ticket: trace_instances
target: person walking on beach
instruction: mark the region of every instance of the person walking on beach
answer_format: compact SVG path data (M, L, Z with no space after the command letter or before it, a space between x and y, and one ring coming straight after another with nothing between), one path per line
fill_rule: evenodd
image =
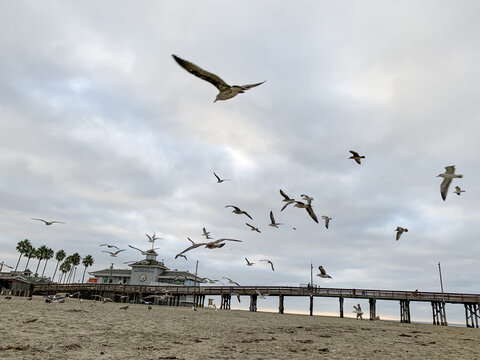
M363 319L362 317L363 313L364 312L362 312L360 304L357 304L357 306L354 306L354 311L356 314L356 319L364 320Z

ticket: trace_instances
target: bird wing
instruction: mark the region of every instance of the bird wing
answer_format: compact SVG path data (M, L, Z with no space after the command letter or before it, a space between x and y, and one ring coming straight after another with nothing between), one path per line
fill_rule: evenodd
M214 74L204 70L196 65L190 62L180 58L172 54L172 56L179 65L192 74L210 83L216 87L219 91L223 91L231 87L218 76Z
M252 220L254 219L245 211L242 211L242 213L246 215L246 216Z
M286 207L294 202L294 200L290 201L292 202L288 202L282 207L281 211L283 211Z
M306 209L306 210L313 220L317 223L318 223L318 219L311 206L307 206Z
M239 208L236 206L230 205L225 206L227 209L227 207L231 207L238 211L241 211L240 208Z
M193 249L203 245L209 244L207 243L196 243L192 245L187 248L178 254L177 254L175 258L176 258L186 252Z
M244 223L251 228L253 231L255 228L255 227L247 223Z
M275 220L273 214L272 210L271 212L270 210L270 215L271 223L274 224L275 224Z
M145 234L147 237L150 243L151 241L152 243L152 237L149 235L145 233Z
M290 201L294 199L291 199L281 188L280 190L280 194L284 197L285 201Z
M324 270L323 266L320 266L318 267L320 272L321 272L322 275L326 275L326 271Z
M397 241L399 240L402 233L402 231L397 228L396 232L397 230L396 237L396 241Z
M241 86L243 90L247 90L254 87L258 86L264 83L266 80L264 81L259 83L251 84L243 85Z
M233 239L227 238L220 238L222 239L218 239L209 243L210 244L216 244L224 241L228 241L243 242L242 240Z
M214 172L213 174L214 174L218 181L221 181L220 177Z
M48 222L42 219L36 218L32 218L30 219L41 221L45 223L46 223Z
M49 223L58 223L65 224L65 222L57 221L52 221Z
M130 245L128 245L129 247L135 249L139 251L140 251L143 255L144 251L140 249Z
M349 151L353 156L357 157L360 155L355 151L351 150Z
M112 252L108 251L103 250L105 251L101 251L103 252L110 253L108 254L116 255Z
M115 252L115 254L117 254L123 251L126 251L126 249L122 249Z
M449 187L452 180L451 178L443 178L443 180L440 186L441 194L442 199L445 201L447 196L448 190ZM448 171L447 172L448 174Z

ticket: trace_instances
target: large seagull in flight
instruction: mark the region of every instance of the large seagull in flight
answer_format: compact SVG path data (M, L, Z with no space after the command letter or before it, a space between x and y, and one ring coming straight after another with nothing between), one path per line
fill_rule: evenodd
M218 76L203 69L190 62L180 58L172 54L175 61L183 68L187 71L196 76L210 83L216 87L219 91L214 102L221 100L227 100L234 97L240 93L243 93L251 88L258 86L264 83L265 81L259 83L244 85L229 85Z

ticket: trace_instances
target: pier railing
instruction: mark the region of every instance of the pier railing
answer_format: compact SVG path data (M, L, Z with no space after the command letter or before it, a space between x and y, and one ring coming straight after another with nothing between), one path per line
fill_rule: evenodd
M261 286L160 286L131 285L113 284L49 284L35 285L34 293L39 294L47 294L64 292L73 293L78 291L96 294L106 292L110 293L127 294L137 293L145 295L150 294L161 293L167 291L173 295L222 295L226 294L239 295L251 295L259 292L264 295L279 296L303 296L349 298L357 298L385 300L436 301L448 303L480 303L480 294L447 293L433 292L387 290L361 289L347 289L337 288L315 287Z

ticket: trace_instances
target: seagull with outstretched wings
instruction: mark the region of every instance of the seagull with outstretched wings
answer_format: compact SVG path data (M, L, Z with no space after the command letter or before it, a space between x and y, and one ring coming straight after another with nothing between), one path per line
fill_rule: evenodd
M440 186L441 194L442 199L445 201L447 196L449 186L452 181L453 178L463 178L463 175L459 174L455 174L455 166L453 165L454 166L449 166L445 167L446 171L442 174L440 174L436 177L440 177L444 178Z
M46 226L49 226L55 223L64 224L66 223L59 221L47 221L43 219L37 218L32 218L30 219L39 221L44 222Z
M121 249L123 250L118 250L115 252L107 251L103 251L101 252L105 252L109 254L110 254L111 257L117 257L117 254L121 252L127 250L125 249Z
M348 151L353 155L348 158L354 160L359 164L361 164L361 159L363 159L366 157L362 155L362 156L357 152L352 150Z
M265 81L258 83L239 86L240 85L234 85L232 86L228 84L215 74L206 71L194 64L177 56L172 54L172 56L177 63L183 68L187 71L196 76L210 83L216 87L219 91L214 102L221 100L227 100L234 97L240 93L243 93L247 90L260 85L264 83Z

